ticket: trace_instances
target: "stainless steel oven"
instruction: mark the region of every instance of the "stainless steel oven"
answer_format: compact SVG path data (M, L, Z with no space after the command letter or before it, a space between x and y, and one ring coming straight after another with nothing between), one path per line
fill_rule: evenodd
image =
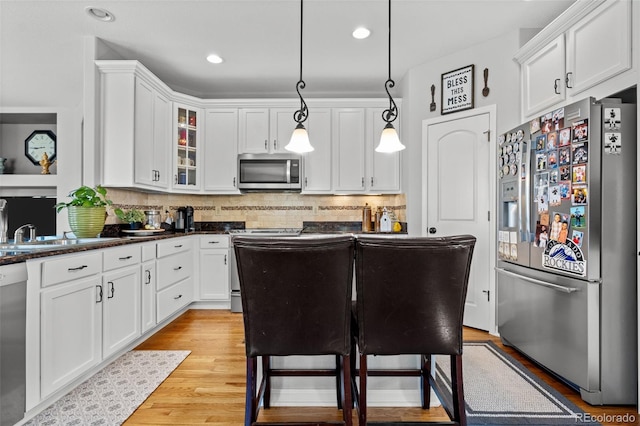
M232 237L236 235L262 237L298 237L302 231L302 228L263 228L261 229L244 229L230 230L229 232ZM231 254L230 258L231 276L231 312L242 312L242 308L240 292L240 287L235 252L233 246L233 238L231 238Z

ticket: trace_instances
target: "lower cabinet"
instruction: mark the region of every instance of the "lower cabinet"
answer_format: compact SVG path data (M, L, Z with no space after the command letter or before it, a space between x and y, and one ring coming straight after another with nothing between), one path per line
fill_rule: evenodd
M103 296L101 276L95 275L91 277L60 285L41 291L41 363L40 388L41 398L44 398L99 363L102 359L101 353Z
M193 299L193 282L191 276L169 287L157 292L157 320L160 322L167 318L172 314L190 303Z
M141 332L144 333L156 326L156 268L155 259L150 261L144 262L141 266L141 319Z
M177 311L193 301L193 277L194 265L193 238L189 237L171 239L157 243L156 249L157 257L156 264L157 276L156 287L157 291L156 298L156 322L160 323Z
M229 237L225 235L200 236L199 266L200 300L230 301L230 286L229 282L230 278Z
M140 267L136 265L103 275L103 301L102 354L105 358L121 349L141 335L141 290Z

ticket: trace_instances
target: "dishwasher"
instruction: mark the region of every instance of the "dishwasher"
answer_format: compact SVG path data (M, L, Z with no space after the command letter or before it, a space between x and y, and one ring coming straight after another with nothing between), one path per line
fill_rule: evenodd
M26 262L0 266L0 426L8 426L13 425L23 419L25 411L26 383L25 375L26 363L25 347L26 343L26 293L27 275Z

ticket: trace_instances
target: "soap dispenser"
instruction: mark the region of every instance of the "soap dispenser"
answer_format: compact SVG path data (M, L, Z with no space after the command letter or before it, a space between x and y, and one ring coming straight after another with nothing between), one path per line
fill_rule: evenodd
M380 232L391 232L392 230L391 219L386 208L387 207L385 207L380 218Z

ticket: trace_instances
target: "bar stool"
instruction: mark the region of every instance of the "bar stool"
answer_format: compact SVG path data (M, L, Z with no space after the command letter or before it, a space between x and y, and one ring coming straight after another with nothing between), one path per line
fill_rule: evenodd
M270 408L271 376L335 376L338 405L342 410L344 425L352 425L352 409L350 360L351 338L350 326L354 249L354 239L350 236L275 238L233 236L233 245L236 255L241 293L245 334L247 383L246 390L245 425L249 426L257 422L261 401L265 409ZM290 355L336 355L336 369L271 369L270 357ZM263 376L258 390L257 385L257 359L262 358Z
M358 387L355 378L355 348L351 349L353 354L352 368L354 375L353 386L360 425L367 425L367 376L421 376L422 409L428 409L430 402L430 387L434 388L440 400L444 402L443 393L430 373L431 355L447 355L451 356L452 407L443 406L455 425L466 425L466 419L462 373L462 323L471 262L476 239L469 235L436 238L388 237L358 237L356 243L356 282L357 298L352 329L354 347L357 342L359 354ZM403 354L421 355L421 369L395 370L367 369L367 355L398 355Z

